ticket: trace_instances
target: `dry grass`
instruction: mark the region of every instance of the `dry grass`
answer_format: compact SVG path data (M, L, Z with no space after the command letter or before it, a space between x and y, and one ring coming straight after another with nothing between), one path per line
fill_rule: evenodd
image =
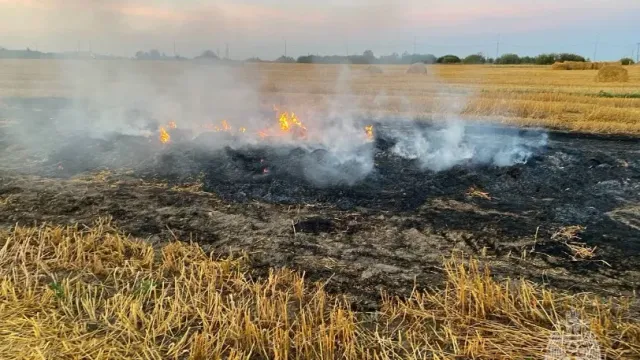
M580 235L586 228L580 225L572 225L570 226L565 226L558 229L552 236L552 240L556 240L571 241L580 239Z
M475 197L487 200L491 200L492 199L488 192L485 192L481 190L474 186L472 186L467 190L466 194L471 197Z
M0 237L0 358L110 359L138 358L151 359L436 359L452 358L505 359L540 358L545 352L549 337L562 322L565 312L573 308L595 336L605 354L611 358L630 358L640 356L640 324L626 317L626 302L607 302L587 295L571 296L546 290L525 281L497 281L474 261L465 266L458 258L445 261L446 282L440 291L427 292L415 291L408 300L384 296L380 312L363 314L350 310L348 300L327 294L320 285L307 283L298 273L287 270L273 270L262 280L252 280L247 274L245 258L215 259L205 254L197 245L177 242L155 249L145 242L126 237L102 219L91 228L63 227L16 228Z
M366 72L367 66L352 66L352 76L345 77L341 66L304 64L248 64L246 66L225 70L239 78L254 81L266 108L271 108L274 103L281 104L300 114L318 109L331 108L333 96L340 96L369 116L412 116L437 119L454 105L461 104L460 115L471 121L482 121L521 126L539 126L556 129L599 133L640 134L640 96L625 97L637 93L640 86L640 66L623 67L629 72L628 82L594 82L596 71L553 71L550 66L442 65L429 65L430 77L407 74L407 65L380 65L383 73L372 76ZM94 92L93 86L82 92L69 86L59 70L60 66L51 61L25 61L3 60L0 64L0 97L7 96L35 97L42 96L71 96ZM136 73L135 78L161 93L175 91L177 100L187 91L176 85L187 70L207 71L209 67L183 62L113 62L97 62L96 67L106 74L119 74L123 76L113 76L115 82L128 78L128 72ZM103 81L108 83L112 77L104 75ZM345 81L341 86L336 86L337 81ZM599 96L603 92L612 96Z
M554 240L563 241L570 252L569 254L573 261L595 260L597 247L591 247L584 243L579 241L580 239L580 234L585 231L586 228L580 225L573 225L559 228L552 236L551 239ZM607 262L601 261L605 264L610 266Z
M594 258L596 254L595 253L597 247L589 247L583 243L565 243L571 251L574 261L585 260L590 260Z

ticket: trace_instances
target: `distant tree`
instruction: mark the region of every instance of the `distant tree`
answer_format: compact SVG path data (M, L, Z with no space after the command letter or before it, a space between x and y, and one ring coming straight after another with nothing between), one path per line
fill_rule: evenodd
M275 60L275 62L282 63L295 63L296 61L294 58L286 56L280 56L279 58Z
M463 63L468 64L483 64L486 62L486 58L481 54L474 54L466 57L463 61Z
M219 58L213 51L209 50L204 50L201 55L198 56L194 59L207 59L218 60Z
M496 61L495 60L494 58L487 58L486 61L486 63L491 64L492 64Z
M526 56L522 56L524 57L520 57L520 63L523 64L535 64L536 62L536 57Z
M346 62L344 57L336 56L334 56L324 57L324 61L331 63L340 63L344 62L354 64L370 64L373 60L375 63L375 58L370 58L366 57L363 55L351 55L346 58Z
M633 59L629 58L623 58L619 61L623 64L621 65L633 65L635 63Z
M538 55L535 59L535 64L540 65L550 65L556 62L559 57L557 54L553 53L548 53L550 54L542 54Z
M496 58L496 63L499 64L518 64L522 63L520 57L516 54L509 53L501 56L497 59Z
M437 59L437 63L442 64L451 64L460 63L461 61L461 59L457 56L448 54Z
M437 62L437 58L435 55L431 54L414 54L412 63L423 62L421 63L430 64L434 64Z
M400 56L396 53L395 52L390 55L384 55L379 58L378 62L384 64L396 64L400 63Z
M363 53L363 57L370 63L375 63L376 61L375 55L374 54L372 50L365 50Z
M557 56L556 61L564 62L565 61L569 61L586 62L585 58L581 56L576 54L566 53L562 53Z
M302 56L298 57L297 62L300 63L313 63L313 57L312 55L308 55L306 56Z

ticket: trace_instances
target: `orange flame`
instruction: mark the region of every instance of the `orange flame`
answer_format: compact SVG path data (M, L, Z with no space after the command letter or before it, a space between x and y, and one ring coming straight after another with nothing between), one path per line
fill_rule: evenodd
M165 144L169 142L170 140L170 136L169 134L164 127L161 127L160 129L160 133L159 138L161 143Z
M295 130L294 135L296 135L303 138L306 137L306 128L293 112L289 116L289 112L282 112L278 118L280 128L283 133L290 133Z
M364 127L367 139L368 140L370 141L373 140L374 137L373 132L373 125L369 125Z
M168 123L168 127L171 129L176 129L177 127L177 125L175 121L171 121Z
M279 121L280 127L284 132L288 132L290 128L289 122L288 115L287 113L282 113L280 116Z

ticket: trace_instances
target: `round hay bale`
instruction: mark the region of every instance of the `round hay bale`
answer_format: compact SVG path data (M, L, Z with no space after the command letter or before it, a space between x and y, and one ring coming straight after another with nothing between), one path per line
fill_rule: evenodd
M366 70L369 74L380 74L384 73L383 69L380 67L375 65L371 65L367 67Z
M627 69L626 69L621 66L617 66L609 65L601 68L598 72L596 79L597 82L627 82L629 77Z
M406 73L411 74L427 74L427 69L424 63L414 63L407 69Z

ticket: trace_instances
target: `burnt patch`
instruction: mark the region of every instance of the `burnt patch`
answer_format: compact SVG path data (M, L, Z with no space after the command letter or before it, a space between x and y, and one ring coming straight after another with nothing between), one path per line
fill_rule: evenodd
M306 233L316 234L323 233L329 233L334 231L334 223L331 219L320 217L312 217L306 219L300 220L294 223L294 228L297 232Z
M355 296L363 308L373 308L381 291L407 296L413 289L439 285L441 260L455 252L474 255L490 263L498 276L525 277L576 291L593 291L608 295L629 291L640 284L640 237L638 228L640 193L639 141L631 139L612 139L551 133L547 145L537 148L527 160L504 166L469 159L440 171L429 170L420 159L399 156L395 145L419 125L406 122L375 124L375 140L354 151L359 160L337 158L333 150L317 146L254 145L238 146L238 138L225 134L204 134L194 140L177 134L172 142L163 146L153 137L115 135L95 140L79 134L57 138L61 145L42 157L12 153L13 158L24 162L26 169L0 170L0 189L6 196L0 199L0 223L5 226L46 222L91 224L97 216L111 216L124 231L157 243L179 239L196 241L215 254L246 252L252 257L252 274L263 277L271 267L288 267L304 271L310 280L327 281L326 289ZM596 261L573 261L564 242L550 240L556 228L569 225L583 225L586 229L580 240L590 247L597 246ZM102 169L115 169L111 181L79 181L63 179ZM509 143L516 136L530 136L516 130L491 130L490 140L497 143ZM175 191L172 186L199 181L206 192ZM471 186L489 195L487 199L467 195ZM487 129L475 132L470 126L469 136L486 137Z

